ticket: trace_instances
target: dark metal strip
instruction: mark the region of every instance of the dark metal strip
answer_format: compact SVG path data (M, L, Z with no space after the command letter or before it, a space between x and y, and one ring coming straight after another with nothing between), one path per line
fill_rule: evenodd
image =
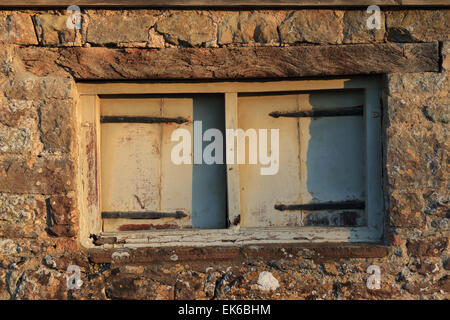
M178 211L170 213L164 212L147 211L145 212L102 212L102 218L107 219L117 219L121 218L126 219L151 219L172 218L180 219L188 216L182 211Z
M339 108L328 110L310 110L304 111L288 112L284 112L276 111L269 113L269 116L276 118L283 117L325 117L348 116L363 116L363 106L356 106L352 107Z
M317 203L301 204L293 204L289 205L281 204L277 204L273 207L277 210L282 211L307 210L311 211L326 210L342 210L361 209L365 209L365 201L355 200L348 200L350 201L334 202Z
M172 118L164 117L137 116L101 116L100 121L102 123L145 123L149 124L154 123L177 123L179 124L188 122L188 120L181 117Z

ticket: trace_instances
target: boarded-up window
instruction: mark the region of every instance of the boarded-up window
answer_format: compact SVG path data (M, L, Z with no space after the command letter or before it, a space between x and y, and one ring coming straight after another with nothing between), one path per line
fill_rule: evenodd
M90 234L116 239L113 246L146 245L231 245L261 243L310 242L378 242L382 238L384 213L381 183L381 111L379 78L368 78L267 82L168 83L130 83L80 84L79 155L79 200L82 213L80 220L83 245L91 246ZM181 140L172 140L172 135L179 128L189 133L188 163L175 164L172 152ZM223 150L223 157L219 163L210 164L205 158L206 150L211 151L211 143L221 140L222 144L213 151ZM220 139L205 134L209 129L221 135Z
M240 166L241 206L241 225L248 227L323 226L355 226L364 224L365 175L364 130L363 108L364 100L363 91L321 91L308 93L288 94L243 95L238 98L238 126L245 130L252 128L263 129L279 129L280 165L277 175L261 175L258 166L246 164Z
M189 156L191 162L178 165L171 160L171 150L178 143L171 140L172 133L179 128L187 130L195 140L192 121L201 121L204 129L212 127L223 131L224 117L223 96L208 96L190 97L157 97L100 99L101 135L101 206L104 231L114 231L195 228L222 228L226 226L226 185L224 165L192 165L192 149Z

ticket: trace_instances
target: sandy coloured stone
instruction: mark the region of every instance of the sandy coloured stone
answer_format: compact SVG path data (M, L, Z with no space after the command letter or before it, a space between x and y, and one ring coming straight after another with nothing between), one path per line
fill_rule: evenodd
M415 96L429 97L438 96L446 96L449 94L450 80L449 72L417 72L410 73L404 72L402 73L392 73L386 75L386 89L389 95L393 96L402 97L414 95Z
M282 44L313 43L316 44L338 44L342 43L343 37L343 25L344 11L327 10L298 10L300 11L295 11L283 22L279 28L281 41Z
M160 18L156 24L155 30L160 33L163 34L166 41L174 45L198 47L205 46L210 46L214 38L215 29L213 26L213 22L211 18L204 14L192 12L175 12L166 17Z
M6 193L0 193L0 220L4 222L15 223L19 223L26 222L32 220L35 216L35 211L38 206L35 196L27 195L18 195Z
M89 23L87 34L87 42L93 44L101 45L110 44L132 45L139 46L139 43L147 43L149 40L149 29L155 24L157 17L149 14L137 15L127 15L120 12L115 12L115 14L106 16L90 14Z
M79 30L75 28L71 29L67 27L67 20L71 16L67 15L61 15L44 14L33 16L33 19L38 40L41 45L56 46L60 45L65 46L77 46L81 45L81 34Z
M397 42L421 42L444 41L450 40L450 9L444 9L442 10L414 10L394 11L386 13L387 18L386 21L387 37L388 41Z
M5 126L0 125L0 153L21 153L30 151L32 145L32 141L34 134L32 129L28 128L12 128Z
M75 186L74 179L74 164L72 160L66 157L54 158L50 157L46 158L42 157L38 158L25 159L24 157L10 155L0 158L0 192L9 192L19 194L50 194L73 191Z
M450 73L450 41L444 41L442 44L441 50L442 56L442 66L443 70L447 73Z
M276 22L274 17L268 14L244 12L233 12L227 14L222 22L218 25L218 44L221 45L238 44L257 43L272 44L279 43L279 39Z
M2 42L23 45L34 45L38 44L37 38L35 32L32 19L30 15L24 14L14 14L10 15L0 16L0 43Z
M41 136L41 140L44 145L44 150L52 152L69 152L75 136L74 130L75 116L75 108L73 100L48 100L42 102L39 108L40 121L39 128Z
M370 16L371 15L364 10L362 11L356 10L352 10L350 11L346 11L344 15L343 38L344 43L375 43L384 41L385 31L385 17L383 12L380 12L380 27L378 30L377 28L369 29L367 25L367 21Z
M35 101L40 101L44 99L70 99L75 97L75 83L73 79L67 77L55 76L38 77L30 73L23 72L12 78L8 81L3 83L0 82L0 89L8 99ZM41 59L46 59L43 55Z

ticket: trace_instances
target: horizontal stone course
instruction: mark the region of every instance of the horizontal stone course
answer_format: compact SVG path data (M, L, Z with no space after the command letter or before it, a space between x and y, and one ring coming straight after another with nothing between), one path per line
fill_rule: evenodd
M52 13L26 11L22 13L12 12L0 16L0 42L24 45L61 46L74 46L91 45L129 47L149 47L162 48L166 46L195 47L213 47L225 45L267 45L278 46L280 42L284 45L361 43L396 42L421 42L448 41L450 32L450 10L445 8L438 10L425 9L407 10L381 10L380 28L369 30L367 20L373 14L360 9L346 11L342 10L320 9L311 8L294 10L262 10L222 11L218 12L203 10L185 10L181 11L140 9L116 11L87 9L82 12L80 29L71 30L67 26L68 15L63 11ZM283 18L275 18L282 12Z

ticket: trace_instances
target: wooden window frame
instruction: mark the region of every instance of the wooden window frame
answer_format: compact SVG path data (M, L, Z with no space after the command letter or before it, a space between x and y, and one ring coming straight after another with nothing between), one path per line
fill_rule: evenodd
M80 243L87 248L96 247L91 238L92 234L115 240L102 245L106 248L178 246L219 246L280 243L378 243L383 240L384 230L384 212L382 182L382 161L380 83L380 77L358 77L322 80L247 81L207 82L134 83L130 82L96 83L83 82L78 84L79 104L77 108L78 126L78 197L80 212ZM366 151L366 201L367 225L362 227L286 227L244 228L233 225L226 229L158 230L145 231L101 232L100 197L100 136L98 132L100 125L99 97L111 95L156 94L184 94L223 93L225 98L225 129L237 129L237 115L238 93L277 92L323 90L336 90L338 89L361 89L365 92L364 114ZM231 221L240 214L239 183L239 164L227 164L228 218Z

